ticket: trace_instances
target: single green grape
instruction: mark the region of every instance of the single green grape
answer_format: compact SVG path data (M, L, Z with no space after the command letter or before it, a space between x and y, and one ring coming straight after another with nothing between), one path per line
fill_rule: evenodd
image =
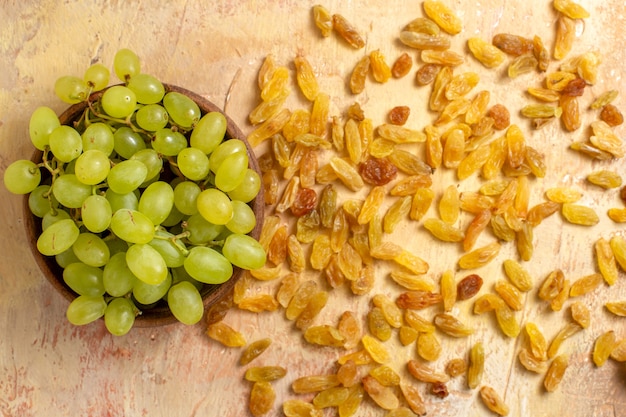
M220 284L225 282L230 279L233 273L233 269L232 265L225 256L213 249L205 246L193 246L190 250L184 262L184 267L191 277L200 282L211 284Z
M52 209L58 207L58 203L50 191L50 185L40 185L30 193L28 197L28 203L29 209L36 217L42 218Z
M196 214L198 211L196 203L197 198L201 191L201 189L195 182L189 181L182 181L175 186L174 191L174 203L177 209L182 213L188 215Z
M161 181L157 181L146 187L139 200L138 210L147 216L154 225L160 225L169 215L174 204L174 192L172 188L167 182Z
M90 185L95 185L100 183L106 179L109 173L111 166L108 156L100 150L93 149L85 151L76 159L74 171L77 178L82 183Z
M256 225L256 220L255 213L249 205L243 202L234 199L231 203L233 207L233 216L230 221L226 225L227 228L234 233L247 234L251 232Z
M168 275L168 268L163 258L158 251L148 244L136 244L131 246L126 253L126 261L129 268L138 279L148 284L157 285L165 280Z
M37 165L33 161L23 159L12 162L6 169L3 176L3 181L5 186L11 193L18 194L27 194L33 191L39 186L41 179L41 172Z
M52 185L52 192L57 201L62 205L68 208L80 208L86 198L92 195L92 190L93 186L85 184L79 181L75 174L64 174L66 175L61 175L55 179Z
M170 213L166 219L161 223L161 226L169 228L176 226L180 226L180 223L184 220L186 216L182 213L174 206L170 212Z
M180 267L171 269L172 277L172 285L183 281L187 281L191 283L200 291L204 285L204 284L198 281L191 277L184 267Z
M174 92L167 92L163 98L162 102L172 121L179 126L186 129L193 127L201 118L201 112L197 104L190 98L182 93Z
M105 242L98 235L88 232L84 232L79 234L72 246L74 252L81 262L94 267L102 267L109 261L110 257L109 249Z
M88 67L84 74L83 79L92 90L93 91L99 91L103 89L108 86L110 77L110 72L107 67L100 63L96 63Z
M190 242L195 245L200 245L208 243L217 238L224 228L224 225L217 225L209 222L201 215L198 213L189 217L186 222L185 229L190 235L187 237Z
M126 82L136 75L140 73L141 67L139 57L131 50L127 48L124 48L117 51L114 57L113 68L116 75L121 81Z
M178 153L177 160L177 165L182 174L189 179L193 181L202 181L209 173L209 158L201 150L194 148L184 148Z
M247 153L247 149L245 143L238 139L230 139L223 142L211 153L210 157L209 162L211 166L211 171L216 173L219 168L224 160L230 156L234 154L241 153Z
M90 232L96 233L100 233L104 231L109 227L112 215L112 209L108 200L103 195L91 195L85 199L81 207L81 216L83 224Z
M224 225L230 221L233 215L233 209L231 201L225 193L217 189L209 188L200 193L197 198L197 205L199 213L209 222L218 225Z
M172 313L176 318L180 322L187 325L192 325L198 323L201 319L204 313L204 307L201 296L198 290L194 285L187 281L177 283L170 288L167 294L167 299L168 305Z
M110 223L110 227L114 234L120 238L130 243L141 244L146 244L153 239L155 231L154 225L148 217L142 213L138 211L127 209L118 209L113 215Z
M44 216L41 223L42 225L42 230L46 230L49 226L61 220L71 219L70 214L65 210L58 208L54 210L51 210L47 213Z
M233 233L227 237L224 243L222 253L232 264L241 268L249 270L261 268L266 263L266 252L258 241L248 235Z
M91 123L88 127L86 127L81 136L82 140L83 151L94 149L99 150L109 156L111 155L114 149L114 137L113 132L109 126L101 122Z
M50 149L57 159L63 162L69 162L78 157L83 150L82 145L82 138L76 129L65 125L61 125L53 130L50 134L49 141Z
M207 155L213 152L224 139L227 127L227 121L224 115L219 112L208 112L198 121L190 135L190 146L201 150Z
M150 105L151 104L159 103L163 98L165 94L165 89L160 80L150 74L140 73L131 76L126 86L133 91L136 95L138 103Z
M137 125L144 130L154 132L164 128L167 126L169 119L167 112L164 107L158 104L148 104L138 109L135 115Z
M103 296L96 296L80 295L72 301L68 307L66 312L66 316L69 322L74 325L85 325L95 321L103 316L107 305Z
M112 213L114 213L120 209L138 210L138 198L136 192L131 192L124 194L119 194L115 192L109 188L105 193L105 198L108 200L111 207Z
M73 219L62 219L48 226L37 239L37 247L39 252L46 256L54 256L63 252L71 247L79 236L80 232Z
M110 295L116 297L120 297L124 296L132 291L137 279L128 266L126 262L126 251L122 252L119 252L112 255L108 263L104 266L102 278L104 290Z
M247 153L236 153L226 157L217 170L215 177L215 184L217 188L225 192L228 192L233 190L241 184L245 178L248 167L248 157Z
M184 243L180 239L176 239L174 235L166 231L160 230L155 233L155 237L149 244L159 252L163 258L168 268L174 268L182 266L186 255L183 252L186 248Z
M29 135L32 143L37 149L42 150L49 144L49 137L51 132L56 128L60 126L60 122L58 117L54 111L50 107L42 106L36 109L31 115L29 122Z
M248 203L254 199L258 194L260 190L261 186L261 181L260 177L258 173L252 169L248 168L244 177L242 181L236 188L232 190L227 193L231 200L236 200Z
M97 296L104 296L105 290L103 283L103 273L102 269L79 262L75 262L66 266L62 273L64 282L75 292L80 295Z
M157 302L165 297L172 283L172 276L169 272L166 278L159 284L150 284L137 279L132 289L133 297L140 303L144 305L149 305Z
M176 156L183 150L188 147L188 143L186 137L181 133L168 128L163 128L156 131L152 143L152 147L159 153L166 156Z
M110 169L109 174L107 178L107 182L110 189L119 194L126 194L131 192L138 188L143 183L147 176L148 170L145 164L138 160L129 159L118 163Z
M116 254L122 252L126 252L130 244L127 242L111 233L104 238L105 242L109 248L110 253L111 257Z
M115 336L122 336L128 333L133 326L135 321L136 312L136 308L130 299L123 298L115 298L109 302L104 313L104 318L105 326L110 333Z
M135 110L137 103L137 99L135 93L127 87L119 85L115 85L105 90L100 100L100 103L105 113L110 116L116 118L124 119L132 114Z
M54 87L55 94L63 101L69 104L76 104L87 100L90 92L90 88L84 80L75 76L62 76L56 80Z
M154 180L158 178L163 167L163 161L158 152L153 149L148 148L137 151L130 159L133 160L138 160L142 162L146 166L148 170L146 175L146 179L140 187L143 187L146 183L148 181Z
M146 143L143 137L138 133L134 131L128 126L122 126L115 131L113 136L114 140L114 149L117 154L124 159L129 159L137 152L146 148Z
M69 249L59 254L55 255L55 260L56 262L60 267L65 269L67 266L73 263L80 263L80 261L76 256L73 251L72 248Z

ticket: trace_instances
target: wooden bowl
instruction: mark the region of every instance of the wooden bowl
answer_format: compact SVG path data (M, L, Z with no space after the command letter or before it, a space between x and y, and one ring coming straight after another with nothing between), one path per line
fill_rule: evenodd
M70 302L78 296L64 281L62 275L62 268L58 265L53 257L48 257L40 254L36 246L37 238L42 233L41 220L32 214L28 205L28 194L23 198L23 211L24 221L30 247L36 262L44 276L54 289ZM166 92L174 91L184 94L197 103L203 114L215 111L222 113L226 117L227 125L225 140L235 138L242 140L246 144L249 158L249 167L261 175L258 162L252 149L241 130L218 106L196 93L174 85L164 84ZM210 307L231 294L235 284L244 271L234 266L233 276L223 284L216 285L204 284L200 292L204 303L205 311ZM134 327L149 327L165 325L178 322L169 309L163 299L156 306L145 310L136 317ZM249 203L255 214L257 226L248 234L258 240L263 222L264 208L263 186L258 195ZM81 116L87 106L86 101L70 106L59 117L61 124L70 125ZM43 152L38 150L33 153L31 160L40 162ZM91 94L90 101L95 101L99 99L105 90Z

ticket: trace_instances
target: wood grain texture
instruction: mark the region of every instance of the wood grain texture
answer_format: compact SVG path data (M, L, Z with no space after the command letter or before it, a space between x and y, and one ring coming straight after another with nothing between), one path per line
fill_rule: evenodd
M33 151L27 135L29 112L44 104L60 113L66 106L53 95L54 80L64 74L80 75L92 61L110 65L116 50L126 46L139 53L145 70L167 83L188 88L223 107L245 133L253 131L246 118L259 100L256 75L264 57L271 52L278 63L293 69L292 58L301 53L313 63L322 91L331 94L331 114L340 114L356 99L376 125L385 121L392 106L407 105L413 110L406 127L421 129L434 119L426 105L430 88L416 88L412 75L380 85L369 80L365 92L356 97L349 94L345 82L356 61L365 53L379 48L391 63L403 50L415 55L397 41L400 28L423 13L420 2L342 2L334 0L324 4L331 11L343 14L360 29L368 41L364 50L353 50L334 35L322 40L311 20L312 1L279 0L271 1L224 0L215 2L187 1L89 1L13 0L1 8L0 49L0 173L16 158L28 158ZM22 197L10 195L3 185L0 189L0 331L0 410L3 416L75 415L104 416L245 416L251 385L243 380L244 368L237 365L241 350L222 347L206 338L204 326L170 325L158 328L139 328L122 338L110 337L102 322L75 328L65 321L66 302L43 278L30 253L23 230ZM470 345L482 339L487 353L484 381L502 394L513 416L543 416L626 417L626 367L611 360L597 370L589 356L596 337L610 328L626 338L625 320L612 316L602 307L605 301L626 299L626 277L622 271L614 287L602 287L583 299L592 312L592 325L562 346L572 362L558 391L549 395L541 388L542 377L525 371L515 358L524 339L512 340L501 336L490 316L471 315L471 301L462 302L453 310L478 329L469 339L442 338L445 353L434 365L441 370L448 359L465 356ZM626 177L623 161L602 163L580 158L567 149L570 142L588 136L586 128L566 135L556 122L539 131L531 131L527 122L513 110L512 121L522 127L530 144L544 151L549 171L545 179L533 181L531 203L542 201L544 189L564 184L584 190L583 203L597 208L602 222L591 228L573 227L555 215L535 230L535 256L526 266L537 282L558 266L572 280L595 270L592 243L601 236L626 235L624 228L611 222L605 215L607 208L621 206L616 191L603 191L585 184L585 176L593 170L610 167ZM297 398L289 386L299 376L332 372L342 351L310 347L282 313L254 314L233 309L226 318L227 323L242 332L249 341L271 336L274 344L254 364L281 365L289 369L286 377L276 382L277 406L270 415L282 415L278 406L284 399ZM464 23L464 30L452 40L452 49L466 52L465 41L472 36L490 37L499 32L541 36L549 47L553 44L556 16L549 1L449 0ZM622 0L580 1L592 14L581 27L572 55L598 49L603 57L597 84L588 88L580 102L588 103L607 89L618 89L617 108L626 109L624 76L626 11ZM442 270L453 268L461 251L431 239L418 223L399 228L389 239L399 242L431 263L431 276L437 281ZM503 70L488 71L469 57L462 68L481 74L480 88L491 90L491 101L517 110L529 101L523 90L540 79L535 73L508 81ZM489 416L474 390L468 390L462 377L449 383L450 396L442 400L430 396L424 383L420 386L431 416ZM530 292L518 320L536 322L550 340L569 316L569 308L552 313ZM363 318L370 305L370 297L353 297L343 290L334 290L316 323L335 324L342 311L353 310ZM503 278L501 260L516 256L514 246L505 245L496 262L478 270L485 280L484 292L491 289L496 279ZM395 337L387 343L394 353L391 365L407 379L406 362L416 357L414 346L402 347ZM379 267L374 291L394 298L401 290L387 279L385 266ZM434 176L434 188L438 191L455 179L453 172L442 170ZM381 416L386 414L366 400L358 416ZM293 109L309 106L297 91L293 92L286 105ZM473 191L479 182L473 176L459 187ZM261 284L255 292L274 291L276 282ZM596 118L595 112L584 112L583 127ZM626 132L623 124L614 130L623 138ZM319 273L307 272L306 277L321 280ZM476 246L491 240L484 235Z

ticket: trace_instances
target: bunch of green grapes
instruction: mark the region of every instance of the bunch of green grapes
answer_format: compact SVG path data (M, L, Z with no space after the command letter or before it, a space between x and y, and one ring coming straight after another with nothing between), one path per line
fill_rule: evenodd
M236 138L225 140L227 118L220 112L202 113L198 105L183 93L168 91L158 79L140 71L140 61L134 52L124 48L114 56L114 72L123 83L106 88L99 100L90 101L91 93L108 87L110 73L104 65L96 64L87 69L83 78L68 76L60 77L54 86L57 96L69 104L88 101L88 108L74 126L62 125L54 111L47 107L36 108L29 120L29 133L33 145L43 153L42 161L18 160L6 168L3 182L11 193L27 194L30 211L41 220L42 232L37 241L37 248L43 255L53 257L63 270L63 280L77 295L67 309L67 320L76 325L83 325L103 317L107 328L113 335L123 335L132 328L136 316L143 311L165 303L180 322L191 325L198 322L205 312L200 292L203 286L220 284L232 278L234 266L244 269L257 269L265 264L266 254L260 243L249 235L256 225L255 215L249 204L259 193L261 182L258 173L250 168L245 142Z

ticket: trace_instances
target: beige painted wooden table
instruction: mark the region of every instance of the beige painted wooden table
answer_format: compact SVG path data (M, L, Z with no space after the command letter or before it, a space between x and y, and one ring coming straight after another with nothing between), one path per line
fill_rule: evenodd
M252 131L246 117L259 100L255 77L264 57L272 52L278 64L293 68L292 60L298 53L307 56L315 68L322 90L332 95L331 115L339 115L356 99L377 126L394 105L409 105L413 111L406 126L420 129L433 120L425 105L430 88L417 89L413 81L415 66L409 76L380 85L370 80L365 93L357 96L348 95L345 82L358 57L379 48L391 62L404 50L397 39L400 28L423 12L419 1L330 1L324 6L350 19L368 39L365 50L353 50L335 36L322 40L311 20L312 1L281 0L271 1L106 1L8 0L0 8L0 173L12 160L29 156L32 149L27 136L29 114L36 106L47 105L59 112L66 106L52 94L55 78L68 74L80 75L92 61L109 65L116 50L128 46L141 56L144 70L166 82L191 89L224 107L246 134ZM245 369L237 365L240 350L225 348L204 336L204 325L135 329L125 337L110 337L101 321L78 329L65 322L66 303L42 277L25 242L20 197L11 195L0 185L0 415L9 416L246 416L250 385L243 380ZM592 313L592 325L563 345L572 362L558 391L549 395L542 390L542 377L526 372L515 359L522 342L502 337L489 317L471 315L471 301L454 309L478 330L470 338L455 340L440 335L445 350L434 366L441 369L448 359L465 355L470 345L482 339L488 352L484 380L504 396L513 416L545 416L626 417L626 367L613 361L597 370L589 357L595 337L609 329L626 338L625 320L613 317L602 307L607 300L626 299L626 276L621 272L616 286L604 286L584 299ZM535 256L525 265L538 281L554 268L562 268L570 280L595 271L592 242L626 232L607 218L606 209L620 205L616 190L604 192L585 184L584 177L592 170L611 167L626 176L623 162L593 163L566 150L570 142L589 135L585 128L566 135L557 122L535 133L516 112L527 100L524 87L540 82L536 73L508 81L501 70L488 72L469 57L463 68L481 73L480 88L491 90L493 102L505 103L513 112L512 121L523 127L529 143L545 152L549 173L543 180L533 180L531 203L540 202L545 188L564 184L584 190L583 203L597 208L602 221L592 229L568 225L556 214L535 230ZM285 366L288 376L274 383L278 404L269 415L282 415L279 406L285 399L300 398L290 390L290 383L299 376L333 372L342 350L311 348L280 312L259 314L233 310L225 320L250 341L270 336L275 343L255 364ZM626 111L625 48L626 9L622 0L580 1L593 15L580 27L572 55L598 49L603 57L597 84L587 89L580 103L587 103L607 89L621 90L616 105ZM529 36L539 34L550 47L554 40L555 14L549 1L449 0L464 23L464 30L453 41L453 50L465 51L465 42L471 35L489 38L500 31ZM436 280L444 269L453 268L459 253L433 241L416 222L393 234L393 240L402 243L431 263L431 276ZM441 401L428 394L425 384L419 385L432 416L488 416L475 391L466 389L463 377L449 383L450 395ZM569 317L568 303L561 313L549 312L532 291L518 320L537 322L550 339ZM363 318L371 300L336 289L316 322L333 324L345 309L355 310ZM478 271L486 280L483 292L490 291L495 279L502 278L501 261L516 254L513 246L506 244L495 263ZM405 363L416 356L414 346L402 348L395 338L387 344L394 353L393 367L408 379ZM374 292L395 297L400 291L380 272ZM385 413L365 400L358 416L377 416ZM455 175L443 171L435 175L435 188L440 190ZM287 103L293 109L309 106L294 92ZM595 112L583 111L583 127L596 118ZM460 189L476 189L475 178L461 184ZM624 124L615 130L622 137L626 136ZM266 284L258 292L274 289ZM482 244L494 238L483 236Z

